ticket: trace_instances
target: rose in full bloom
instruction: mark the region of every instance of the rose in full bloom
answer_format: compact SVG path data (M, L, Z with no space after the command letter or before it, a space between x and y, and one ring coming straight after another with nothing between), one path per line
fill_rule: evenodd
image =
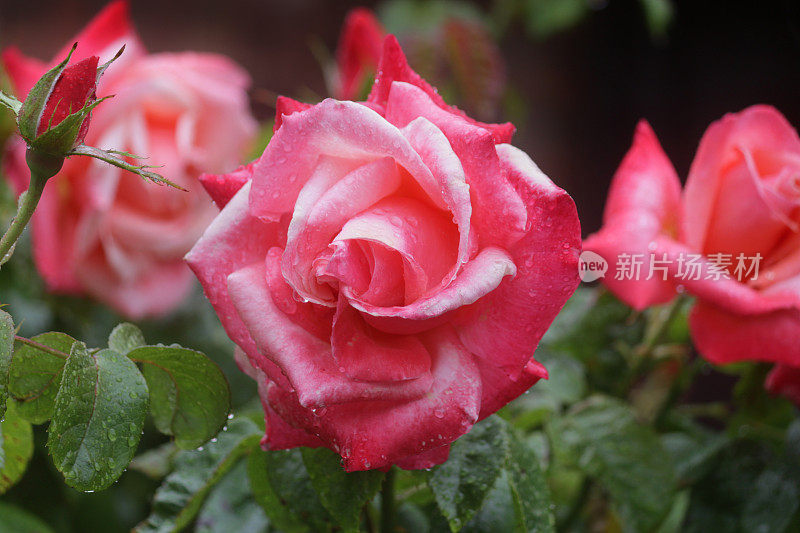
M703 136L683 190L676 173L648 124L640 122L632 146L612 182L601 230L584 242L584 247L605 257L611 265L605 283L618 297L637 309L670 301L681 287L698 299L690 315L691 334L699 352L715 364L744 360L759 360L800 367L800 140L795 130L776 109L761 104L729 115L712 124ZM614 275L636 254L643 259L638 279Z
M536 345L578 283L579 223L573 199L545 176L525 153L509 144L514 126L478 123L445 103L433 88L411 70L394 36L386 37L377 79L366 102L326 100L314 106L279 98L275 135L258 161L235 172L231 179L234 187L246 181L186 257L229 334L247 356L242 365L258 378L266 416L265 447L325 446L341 454L346 470L380 468L395 464L408 468L427 467L445 461L452 441L547 375L533 356ZM205 180L212 195L222 204L229 193L226 176Z
M69 158L60 173L48 182L33 219L33 249L36 266L51 291L90 295L132 318L165 313L177 306L192 286L192 274L181 259L218 212L196 179L201 172L222 172L237 167L254 137L257 126L249 111L246 89L249 83L246 73L226 58L217 55L193 53L147 54L130 23L127 2L115 2L106 7L73 41L79 42L74 54L75 68L89 61L107 62L124 43L126 52L106 70L97 90L115 97L95 108L86 136L86 143L148 157L148 164L163 165L158 171L190 192L155 186L128 172L88 158ZM17 95L25 95L49 66L8 47L1 56ZM7 174L21 191L27 186L30 174L24 161L25 145L20 139L11 146L6 161ZM55 118L65 109L62 102L55 111ZM61 61L69 48L54 56Z

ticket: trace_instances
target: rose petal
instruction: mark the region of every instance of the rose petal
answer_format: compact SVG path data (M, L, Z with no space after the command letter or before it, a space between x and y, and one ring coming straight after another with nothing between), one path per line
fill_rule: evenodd
M477 229L483 245L495 244L508 247L525 233L527 214L524 204L508 180L496 154L495 141L487 131L470 123L463 118L441 109L422 89L408 83L394 82L389 93L386 108L386 119L399 127L404 127L419 117L424 117L439 128L449 141L463 168L470 191L473 214L472 223Z
M251 185L249 181L225 207L188 254L185 259L200 281L206 296L214 308L229 337L247 353L254 365L266 373L269 378L285 387L289 386L281 371L258 350L244 323L240 319L228 295L227 278L231 273L253 263L262 263L269 249L280 244L281 235L286 229L276 222L267 223L249 215L248 200Z
M282 269L287 282L303 297L314 302L335 305L335 297L328 286L319 284L313 274L314 261L328 246L345 221L396 190L400 183L400 177L393 159L387 157L375 160L353 169L353 161L336 158L322 158L314 173L298 196L288 233L286 250L282 262Z
M284 117L294 113L303 111L313 106L312 105L297 101L288 97L282 96L278 96L276 102L276 111L273 128L273 133L279 130L283 123Z
M232 172L224 174L211 174L205 173L200 175L198 179L214 202L220 209L224 208L233 197L252 177L252 168L256 161L242 165Z
M769 373L765 382L765 388L773 394L779 394L785 396L796 405L800 406L800 367L787 365L776 365Z
M345 470L349 471L382 468L405 458L442 447L468 431L477 419L481 392L481 386L474 360L448 329L438 329L422 338L432 356L434 383L430 391L417 399L400 403L392 401L378 402L358 402L332 406L316 412L302 408L292 394L277 387L269 387L269 402L284 419L301 424L306 430L319 436L327 446L336 451L343 457Z
M333 357L347 375L353 379L371 382L397 381L417 378L430 371L431 365L431 357L424 345L416 336L393 335L381 332L367 325L356 310L350 306L346 298L340 296L335 318L331 340Z
M411 69L403 52L397 40L394 35L388 35L385 39L376 79L367 101L384 106L389 99L392 86L397 82L404 82L412 85L424 91L435 105L448 113L459 117L471 124L487 131L491 134L495 143L509 143L516 129L511 123L497 124L489 124L476 121L466 116L464 112L453 106L449 106L433 87Z
M254 167L253 188L251 194L251 209L254 215L267 219L273 219L293 211L300 192L312 176L321 156L330 156L352 161L357 166L379 159L390 157L410 175L428 195L437 207L446 208L439 185L427 167L399 130L374 111L363 105L347 101L341 102L329 99L303 112L286 116L282 126L275 134L262 156Z
M309 409L362 400L381 401L393 401L415 399L425 394L431 387L431 374L403 382L365 383L351 380L336 364L331 354L331 344L319 339L291 320L275 306L267 284L264 264L255 264L228 275L228 292L234 307L253 339L260 353L272 360L284 373L296 392L300 404Z
M697 349L706 359L716 364L723 364L746 360L768 361L796 366L800 366L800 310L795 308L779 310L752 315L744 315L731 312L700 299L693 308L689 320L691 335Z
M580 225L574 202L567 193L553 184L535 165L525 153L509 145L497 145L497 152L511 180L527 207L532 230L509 250L517 270L516 276L505 280L494 290L463 311L464 315L460 319L459 336L468 350L480 357L492 362L513 377L523 371L539 341L561 308L579 284L577 265L580 246Z
M640 310L649 306L669 302L676 295L674 283L669 279L665 281L659 270L653 270L654 275L650 276L651 266L660 266L652 262L652 257L661 258L656 254L653 244L656 238L669 238L677 233L681 188L679 179L672 165L662 149L653 131L646 121L640 121L636 129L632 146L623 160L612 181L605 209L602 229L588 238L583 245L584 249L594 251L608 261L609 267L604 282L615 295L634 308ZM631 279L616 279L616 274L623 266L620 262L621 254L627 254L632 265L632 256L637 256L642 274Z

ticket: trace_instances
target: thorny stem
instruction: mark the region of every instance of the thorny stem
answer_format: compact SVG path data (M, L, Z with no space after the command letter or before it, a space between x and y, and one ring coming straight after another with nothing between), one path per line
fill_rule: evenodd
M31 218L40 200L46 182L59 171L63 162L63 158L54 157L29 150L26 158L31 171L31 176L28 190L21 194L18 204L18 210L9 227L0 240L0 265L7 261L12 253L15 245Z

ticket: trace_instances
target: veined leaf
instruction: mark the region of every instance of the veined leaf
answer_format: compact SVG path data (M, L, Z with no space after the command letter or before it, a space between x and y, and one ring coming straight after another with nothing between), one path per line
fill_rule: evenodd
M83 344L75 342L65 366L62 383L55 400L52 422L48 430L48 447L55 465L63 474L68 485L80 490L92 491L105 489L118 479L130 462L138 445L147 411L148 393L144 379L134 363L124 356L111 350L103 350L91 354Z
M0 425L0 494L4 493L22 477L33 454L33 436L31 424L18 415L13 404L9 404L5 418Z
M192 449L203 444L216 435L225 423L230 409L230 388L220 368L203 353L176 346L143 346L132 350L127 354L131 359L143 364L143 371L150 393L150 408L157 428L164 433L174 435L177 446L184 449Z

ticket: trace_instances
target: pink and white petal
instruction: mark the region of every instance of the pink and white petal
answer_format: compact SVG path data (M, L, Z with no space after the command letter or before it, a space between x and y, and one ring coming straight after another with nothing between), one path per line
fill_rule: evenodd
M783 290L778 286L769 291L758 291L746 284L739 282L731 273L726 277L715 274L719 269L707 258L698 254L684 245L668 239L656 239L654 248L656 255L666 254L670 276L683 286L686 291L696 296L701 300L732 313L747 315L756 315L782 309L800 307L800 292L791 290ZM688 272L689 267L684 266L685 272L681 272L681 261L691 257L696 258L697 271Z
M482 399L479 420L486 418L528 390L541 379L548 379L548 372L543 365L534 359L530 359L523 371L516 376L510 376L492 362L482 358L476 358L482 381Z
M366 324L357 311L348 303L346 298L340 296L335 318L331 340L333 358L349 377L356 380L371 382L390 382L418 378L431 371L431 358L426 348L416 335L395 335L384 333Z
M446 208L439 185L419 156L399 130L374 111L361 104L328 99L302 112L285 116L282 127L276 132L264 153L254 167L253 185L250 202L253 214L268 220L273 220L282 215L293 211L300 192L311 177L321 156L329 156L352 160L356 166L390 156L410 174L438 207Z
M281 417L269 403L268 391L271 384L265 378L258 383L258 390L264 412L265 422L265 435L261 442L262 448L266 450L281 450L299 447L306 447L315 448L324 446L323 442L315 435L301 428L292 425Z
M458 323L459 336L466 348L479 357L493 362L511 376L517 376L523 371L541 338L578 284L578 257L580 250L580 224L574 202L567 193L553 184L535 165L525 153L509 145L498 145L497 152L511 180L527 207L531 230L509 250L518 272L513 279L507 278L494 290L463 311Z
M282 270L287 281L303 297L320 304L335 305L336 298L329 286L318 283L314 274L314 261L323 253L347 220L393 192L399 187L401 179L394 160L388 157L380 158L354 168L352 160L338 158L322 157L309 181L298 196L288 233L286 250L282 262Z
M442 447L467 432L477 419L480 407L481 387L479 373L472 356L465 350L451 330L442 327L422 338L433 358L434 385L422 398L405 402L379 402L346 404L332 407L320 418L320 436L343 456L345 470L352 471L385 467L405 458Z
M303 111L313 106L312 105L297 101L288 97L282 96L278 96L276 103L276 111L273 128L273 133L279 130L283 123L284 117L294 113Z
M747 360L767 361L795 366L800 366L800 312L797 308L781 309L754 315L737 314L703 301L699 300L692 309L689 320L691 335L699 353L714 364L723 364Z
M651 261L656 256L653 244L656 238L666 238L677 233L681 188L679 178L648 123L641 120L636 129L632 146L623 160L612 181L604 213L604 224L601 230L584 241L583 248L599 254L610 263L604 282L615 295L632 307L639 310L654 305L668 302L676 295L674 283L670 279L665 280L654 270L655 276L649 276L651 266L659 266ZM640 267L642 274L634 279L617 279L615 274L622 265L620 261L623 254L630 259L635 254L641 262Z
M469 188L473 210L472 224L477 228L481 246L495 245L510 246L525 233L527 218L525 205L509 181L499 160L495 148L495 141L489 132L470 123L462 117L448 112L437 106L428 94L418 87L408 83L394 82L389 93L386 108L386 119L402 129L419 117L424 117L444 133L461 163Z
M378 402L408 401L426 394L431 387L432 378L429 373L418 378L401 382L369 383L354 381L338 368L331 354L331 346L292 321L274 304L266 280L265 265L253 264L231 274L227 278L228 292L233 306L255 342L259 352L273 361L285 374L303 407L316 408L363 400Z
M452 223L452 217L413 198L401 197L389 197L378 202L368 209L349 219L335 238L334 243L349 240L361 240L379 243L399 252L408 264L417 266L422 270L424 278L422 292L446 284L442 281L449 272L458 270L457 244L459 240L457 227Z
M351 297L351 303L355 308L371 315L370 323L374 325L381 324L380 328L392 332L393 325L409 328L406 332L425 330L425 321L438 317L446 313L472 304L496 289L506 276L514 276L516 272L515 264L507 252L499 248L489 247L480 251L477 256L467 263L462 271L448 287L408 305L403 306L383 307L362 302L360 298ZM372 318L383 317L394 319L385 321L375 320ZM418 322L419 324L402 323L411 321ZM398 334L406 331L397 331ZM399 324L396 319L401 319Z
M738 113L730 113L711 124L704 134L690 168L684 193L684 209L681 239L694 249L704 250L709 229L713 220L716 200L725 175L725 169L739 157L743 149L749 152L758 151L778 154L791 153L800 153L800 141L796 132L783 115L773 107L765 105L754 105Z
M242 165L232 172L224 174L213 174L205 173L200 175L198 179L215 204L220 209L224 208L233 197L252 177L252 168L256 161Z
M417 117L402 129L403 134L420 156L442 188L445 201L459 230L458 261L449 275L442 279L442 286L449 284L455 277L463 263L468 261L470 254L470 222L472 211L469 189L461 162L453 150L446 136L432 123L423 117Z
M186 256L185 260L200 281L207 298L214 308L229 337L246 352L253 365L265 372L269 379L289 388L287 380L276 366L258 350L244 323L240 319L228 295L227 278L229 274L251 264L262 264L270 247L281 245L280 238L286 227L276 222L267 223L250 215L248 209L250 186L249 181L225 207Z
M270 296L277 308L293 322L321 340L327 342L331 339L334 309L309 302L298 301L297 295L283 277L281 270L281 258L283 250L275 246L268 251L265 262L266 270L266 279Z
M459 117L478 127L489 132L496 143L509 143L515 131L515 127L510 123L496 124L481 123L470 118L465 113L454 106L447 105L437 90L411 69L403 52L395 36L390 34L384 40L382 53L375 82L367 101L385 106L390 97L390 93L394 84L398 82L408 83L420 89L427 94L435 105L448 113Z

